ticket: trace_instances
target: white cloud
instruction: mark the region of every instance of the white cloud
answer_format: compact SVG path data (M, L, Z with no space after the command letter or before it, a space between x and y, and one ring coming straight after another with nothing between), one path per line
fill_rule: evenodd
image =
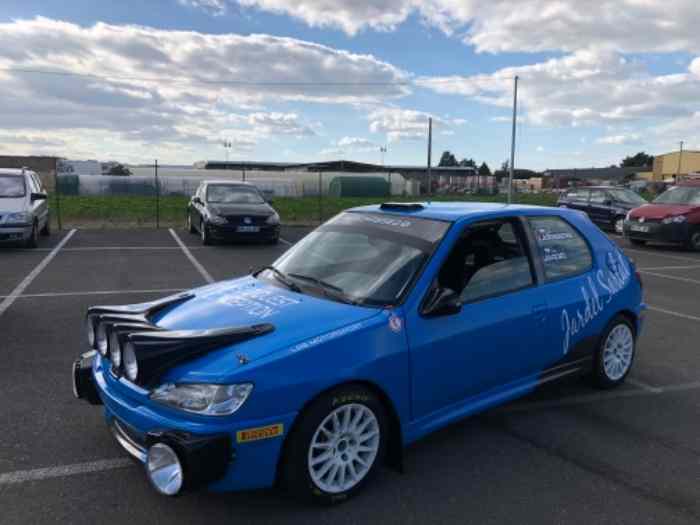
M541 146L537 146L536 151L539 152L544 152L545 150L545 148L544 147L540 145Z
M627 133L626 134L610 135L598 138L595 142L599 144L618 145L636 144L640 143L641 137L638 133Z
M215 16L221 16L227 11L227 4L226 0L177 0L182 5L201 9Z
M348 153L365 153L379 151L379 145L365 138L345 136L332 144L331 146L320 151L320 154L324 156L333 156L335 157L344 155Z
M422 77L415 80L418 85L441 94L461 95L479 102L509 109L512 105L513 77L520 76L519 101L521 117L529 124L556 126L613 125L636 121L643 122L653 118L678 118L700 108L700 100L697 95L700 84L700 78L690 73L653 76L638 62L630 60L613 51L588 49L531 65L503 68L491 74L481 74L468 77ZM509 119L505 117L494 117L498 121Z
M392 30L414 13L428 24L450 34L458 35L479 51L492 52L526 52L556 50L572 52L592 44L624 52L658 52L681 51L700 52L700 35L697 30L697 21L700 16L700 4L695 0L669 0L662 2L650 0L598 0L594 2L576 0L261 0L228 0L242 6L290 16L316 27L334 27L352 35L363 29ZM206 10L217 12L224 0L188 0L190 4L200 3Z
M183 144L217 145L223 130L242 125L250 142L273 135L312 136L319 123L307 123L298 114L267 111L264 104L303 101L322 103L374 103L402 96L409 88L400 84L408 78L406 73L369 55L352 53L297 39L265 35L207 34L190 31L163 30L140 26L98 23L89 27L39 17L0 24L0 121L3 128L26 136L31 132L54 133L59 129L68 147L63 154L73 155L77 148L71 138L78 138L77 130L90 130L93 136L102 134L104 146L93 151L91 156L101 156L104 149L125 150L149 147L185 155ZM12 69L78 72L86 77L21 73Z
M427 140L428 128L428 119L432 116L433 126L433 132L443 131L454 125L463 125L465 121L461 119L442 118L425 112L415 110L396 108L380 108L371 112L368 117L370 131L374 133L385 133L389 142L398 142L404 140Z

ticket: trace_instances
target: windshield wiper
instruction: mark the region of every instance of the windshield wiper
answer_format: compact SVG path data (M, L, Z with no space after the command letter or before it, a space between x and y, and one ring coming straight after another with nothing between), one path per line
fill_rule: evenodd
M300 293L302 292L301 288L295 283L289 280L286 274L285 274L273 266L271 265L267 265L260 268L256 271L254 275L257 276L261 272L267 270L271 271L276 279L283 284L292 291Z
M344 291L342 288L315 277L296 273L290 273L288 276L296 279L303 280L313 283L322 290L326 296L347 304L357 305L362 302L350 298Z

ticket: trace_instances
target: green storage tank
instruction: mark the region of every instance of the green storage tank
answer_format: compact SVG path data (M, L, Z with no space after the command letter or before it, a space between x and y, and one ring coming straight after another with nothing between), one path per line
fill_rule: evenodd
M338 176L333 179L329 186L329 195L337 197L384 197L389 195L389 183L384 179L380 177L364 177Z

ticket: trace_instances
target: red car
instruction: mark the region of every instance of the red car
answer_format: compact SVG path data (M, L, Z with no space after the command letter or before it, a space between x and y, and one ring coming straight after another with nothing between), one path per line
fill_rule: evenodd
M650 203L631 210L627 215L623 226L624 234L634 245L641 245L650 242L670 243L681 244L695 251L700 251L700 179L682 182L666 191Z

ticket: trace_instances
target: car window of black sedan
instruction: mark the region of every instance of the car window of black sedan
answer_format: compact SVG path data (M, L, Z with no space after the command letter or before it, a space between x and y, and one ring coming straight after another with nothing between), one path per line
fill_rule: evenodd
M219 204L261 204L265 202L256 188L244 186L224 185L215 184L207 186L207 202Z

